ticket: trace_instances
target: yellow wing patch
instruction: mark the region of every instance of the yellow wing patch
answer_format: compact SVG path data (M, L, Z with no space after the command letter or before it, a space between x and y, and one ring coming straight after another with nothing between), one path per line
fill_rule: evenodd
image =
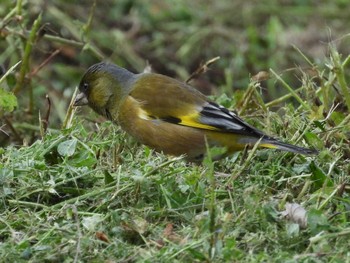
M180 117L181 121L179 124L182 125L197 128L209 130L220 130L216 127L205 124L202 123L198 121L198 114L197 112L195 113L190 115L182 116Z
M184 126L196 128L200 129L211 130L215 131L220 129L216 127L199 122L198 117L198 112L194 112L194 113L188 115L175 117L171 116L163 116L165 117L154 116L140 107L138 110L138 115L141 119L148 120L158 120L167 122Z

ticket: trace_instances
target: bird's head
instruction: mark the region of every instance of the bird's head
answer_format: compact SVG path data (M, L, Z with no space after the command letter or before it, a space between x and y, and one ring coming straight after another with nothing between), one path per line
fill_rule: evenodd
M99 114L106 115L106 110L119 104L119 101L128 93L130 85L129 84L135 75L128 71L113 64L102 62L90 67L85 73L79 85L79 94L75 97L74 106L79 106L88 105Z

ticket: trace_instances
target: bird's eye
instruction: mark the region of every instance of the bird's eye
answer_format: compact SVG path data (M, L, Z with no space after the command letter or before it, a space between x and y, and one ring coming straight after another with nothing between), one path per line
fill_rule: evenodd
M83 87L84 91L88 91L87 90L89 86L88 83L84 82L86 83L83 83Z

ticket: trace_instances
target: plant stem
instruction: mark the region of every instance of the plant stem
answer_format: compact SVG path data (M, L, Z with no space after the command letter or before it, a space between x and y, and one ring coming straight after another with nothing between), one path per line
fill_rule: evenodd
M345 103L349 111L350 111L350 91L345 79L344 73L344 69L342 63L341 64L341 59L339 53L334 49L336 48L331 47L331 56L334 64L334 68L333 68L339 83L342 93L343 96L345 100ZM347 64L349 59L347 58L345 62L343 64Z
M16 14L17 16L21 16L22 14L22 0L17 0L16 7Z
M309 104L308 106L293 89L273 70L271 68L270 70L273 74L282 84L289 92L302 106L305 110L310 110Z
M16 83L16 85L13 91L15 95L19 93L23 87L25 79L26 74L29 68L29 64L30 56L32 49L33 45L35 42L36 36L37 31L38 31L41 24L42 14L39 14L38 18L34 21L33 26L28 39L25 46L24 54L21 66L20 71L19 77Z

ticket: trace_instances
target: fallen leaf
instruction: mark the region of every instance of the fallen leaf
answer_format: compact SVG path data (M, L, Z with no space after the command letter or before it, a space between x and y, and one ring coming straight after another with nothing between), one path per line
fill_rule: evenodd
M96 238L97 238L102 241L107 243L111 243L110 242L108 238L107 235L102 232L96 232Z
M282 212L282 216L286 217L288 219L294 223L296 223L302 228L306 228L307 224L307 211L300 205L296 203L287 203L285 207L285 211Z

